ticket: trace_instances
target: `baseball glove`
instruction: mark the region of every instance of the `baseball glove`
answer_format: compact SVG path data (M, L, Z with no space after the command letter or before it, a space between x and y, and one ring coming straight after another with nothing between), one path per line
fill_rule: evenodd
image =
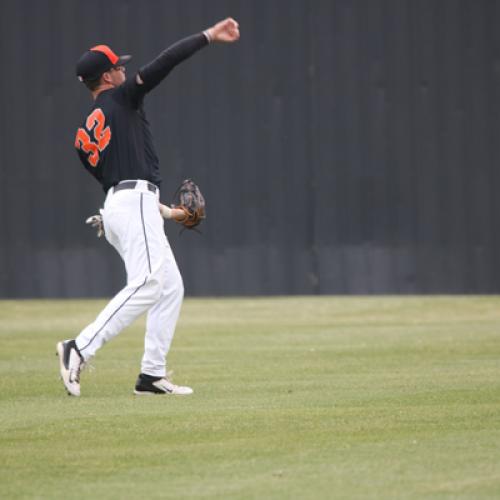
M191 179L186 179L181 184L177 190L174 199L175 201L173 207L184 211L185 215L186 216L182 219L176 221L181 224L187 229L193 229L201 223L206 218L205 211L205 200L197 184Z

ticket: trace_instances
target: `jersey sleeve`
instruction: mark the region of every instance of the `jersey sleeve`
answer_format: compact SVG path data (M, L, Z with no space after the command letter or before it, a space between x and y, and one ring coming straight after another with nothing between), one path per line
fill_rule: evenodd
M138 71L143 83L144 89L148 92L158 85L172 70L177 65L190 57L200 49L208 45L208 41L206 37L203 33L192 35L177 42L165 50L152 61L144 66Z
M117 97L121 98L121 100L126 102L129 106L137 110L141 105L144 97L148 90L142 85L137 82L137 73L134 73L133 76L128 77L124 83L118 88L115 94Z
M179 41L166 49L153 60L149 63L145 65L137 72L143 84L137 83L137 73L130 77L119 87L118 93L131 107L136 108L140 107L144 96L158 85L177 65L190 57L202 48L209 44L206 36L202 33L198 33L190 36Z

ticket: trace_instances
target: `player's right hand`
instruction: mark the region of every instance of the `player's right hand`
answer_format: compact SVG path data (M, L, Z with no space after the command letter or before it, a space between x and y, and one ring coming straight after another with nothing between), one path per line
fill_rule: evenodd
M236 41L240 38L239 25L233 18L228 18L219 22L212 27L207 30L208 33L212 41L231 43Z

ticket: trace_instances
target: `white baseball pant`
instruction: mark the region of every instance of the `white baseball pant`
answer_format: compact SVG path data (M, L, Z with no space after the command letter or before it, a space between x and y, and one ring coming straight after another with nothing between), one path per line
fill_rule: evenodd
M114 246L124 261L127 274L127 284L108 304L91 324L84 328L75 340L82 357L87 360L94 356L97 350L128 326L139 316L148 310L145 339L145 348L141 366L141 372L153 376L162 377L166 375L166 357L172 341L184 294L183 281L165 233L162 218L159 211L159 191L151 192L146 181L138 180L135 189L126 189L115 192L113 188L109 189L104 205L103 216L105 235L109 243Z

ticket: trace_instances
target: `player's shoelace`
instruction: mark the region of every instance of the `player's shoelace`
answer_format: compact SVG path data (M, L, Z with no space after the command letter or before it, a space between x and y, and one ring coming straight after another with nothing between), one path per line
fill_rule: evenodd
M95 368L89 361L83 361L81 360L79 365L78 368L76 368L70 369L70 381L80 383L80 376L82 371L85 370L92 372L96 369Z
M72 382L80 383L80 375L82 368L81 364L78 368L70 369L70 374L69 378L70 382L74 383Z

